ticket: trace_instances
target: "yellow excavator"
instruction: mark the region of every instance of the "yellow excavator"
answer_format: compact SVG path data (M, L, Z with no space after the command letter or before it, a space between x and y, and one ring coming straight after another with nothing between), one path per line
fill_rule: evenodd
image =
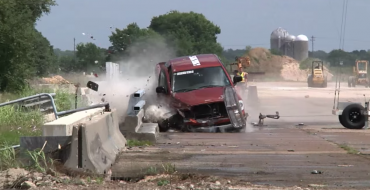
M312 66L311 73L308 77L307 81L308 85L308 87L317 87L326 88L327 86L327 77L324 71L323 61L312 61Z
M243 57L235 57L235 61L237 62L231 63L229 65L229 70L233 72L239 69L239 68L243 68L244 70L248 67L250 67L251 63L250 58L247 56ZM264 72L246 72L248 77L248 80L251 80L250 76L257 75L262 75L266 73Z
M355 66L353 68L353 72L354 76L350 76L348 79L348 87L354 87L357 85L362 85L366 87L367 89L369 86L369 79L367 73L368 61L366 60L356 60Z

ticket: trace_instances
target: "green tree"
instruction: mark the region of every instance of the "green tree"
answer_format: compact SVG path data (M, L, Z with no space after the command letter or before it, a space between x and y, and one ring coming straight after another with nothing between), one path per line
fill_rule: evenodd
M217 41L217 35L221 33L221 29L206 18L203 14L195 13L196 12L183 13L176 11L171 11L169 13L152 18L149 28L152 29L166 38L168 43L176 48L177 52L177 56L182 56L187 55L207 53L214 53L220 56L222 55L223 48Z
M79 43L76 47L77 52L76 53L77 62L74 68L77 71L84 71L89 72L98 69L102 69L105 65L105 60L104 49L99 48L99 47L92 43Z
M136 23L132 23L122 30L118 29L109 36L109 39L112 45L108 50L110 54L110 59L108 60L114 61L121 60L130 57L134 57L138 55L149 54L157 54L162 53L167 54L168 50L166 42L164 38L153 30L146 28L140 28Z
M36 76L42 76L47 74L49 66L53 63L53 56L50 44L47 39L43 38L41 34L35 28L35 22L43 15L41 14L49 13L51 5L52 7L56 3L52 0L42 0L16 1L0 0L0 81L0 92L5 90L12 91L20 90L27 84L26 80Z
M331 63L332 66L339 66L339 64L342 60L344 66L352 66L354 63L356 59L356 57L355 55L348 52L342 51L344 50L337 49L335 50L333 50L328 54L327 61Z

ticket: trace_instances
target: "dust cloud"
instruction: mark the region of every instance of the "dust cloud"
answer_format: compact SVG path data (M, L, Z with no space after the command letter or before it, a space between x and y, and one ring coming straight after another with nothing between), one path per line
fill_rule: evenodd
M126 115L128 108L130 97L133 93L140 89L144 89L145 93L144 98L147 104L155 104L157 95L155 92L155 88L157 84L157 78L155 75L155 68L157 63L169 60L175 56L174 48L169 47L164 43L159 42L155 43L152 41L146 44L142 42L140 43L131 45L128 51L129 56L124 60L116 62L120 67L121 73L119 77L120 78L108 80L104 74L99 76L99 81L96 81L99 85L98 95L101 102L109 102L111 107L116 109L122 123ZM152 111L157 114L162 114L157 110Z
M258 110L258 109L255 104L251 103L254 101L250 101L248 98L248 91L244 91L244 93L243 93L239 90L238 92L242 99L243 100L245 112L248 113L249 116L247 117L245 133L255 132L253 131L255 130L253 125L252 122L254 122L256 118L258 118L259 113ZM241 88L242 83L238 83L234 86L239 89Z

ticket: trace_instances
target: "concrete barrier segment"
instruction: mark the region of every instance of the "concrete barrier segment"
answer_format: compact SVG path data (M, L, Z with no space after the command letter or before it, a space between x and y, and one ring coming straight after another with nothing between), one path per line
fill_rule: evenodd
M157 123L143 123L142 120L144 116L144 109L141 109L137 114L133 115L127 115L125 118L124 123L120 123L120 129L122 133L126 138L127 139L133 140L148 141L155 143L158 136L159 131L159 127Z
M91 120L74 127L73 126L72 142L69 157L64 165L71 169L77 169L98 174L105 174L111 167L120 151L124 149L126 145L126 138L119 132L118 119L116 110L112 110L112 112L105 112L100 115L94 116Z
M104 109L105 108L94 108L96 109L92 109L75 113L72 114L67 116L61 117L59 119L46 123L42 126L43 136L71 136L72 134L72 127L77 124L85 122L89 120L94 116L102 113Z

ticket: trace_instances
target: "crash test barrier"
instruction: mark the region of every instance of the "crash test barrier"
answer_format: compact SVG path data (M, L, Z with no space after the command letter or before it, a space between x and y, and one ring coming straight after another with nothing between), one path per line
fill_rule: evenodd
M46 153L52 155L52 157L62 162L68 168L74 170L86 171L98 174L104 174L108 170L114 162L119 152L125 148L126 144L126 140L119 129L119 122L116 110L111 110L108 103L97 104L81 108L64 111L57 111L52 94L48 94L44 93L7 102L0 104L4 106L21 102L31 99L45 96L50 98L56 119L52 122L46 123L42 126L43 136L35 137L20 137L20 150L42 150Z
M117 111L114 109L110 110L109 106L104 108L99 108L78 112L58 119L43 126L43 130L44 136L38 137L21 137L21 148L29 150L33 150L42 148L46 153L53 153L55 158L64 163L64 166L72 170L90 172L97 174L105 174L111 167L120 151L124 150L127 142L125 138L119 130L119 119L117 115ZM58 156L55 156L54 152L58 152Z
M159 127L157 123L143 123L144 113L144 108L147 102L143 98L145 94L145 90L141 89L134 93L130 96L129 105L126 116L123 123L120 124L120 129L122 133L126 138L126 139L144 141L149 141L155 143L157 139L159 132Z
M78 125L73 126L71 143L69 151L69 156L64 165L68 168L91 172L105 175L115 161L118 153L124 149L127 143L125 138L119 130L119 124L116 110L115 109L108 112L102 112L102 114L94 116L91 120L85 122Z
M248 99L247 97L248 104L257 104L259 103L259 99L258 95L257 86L248 86Z

